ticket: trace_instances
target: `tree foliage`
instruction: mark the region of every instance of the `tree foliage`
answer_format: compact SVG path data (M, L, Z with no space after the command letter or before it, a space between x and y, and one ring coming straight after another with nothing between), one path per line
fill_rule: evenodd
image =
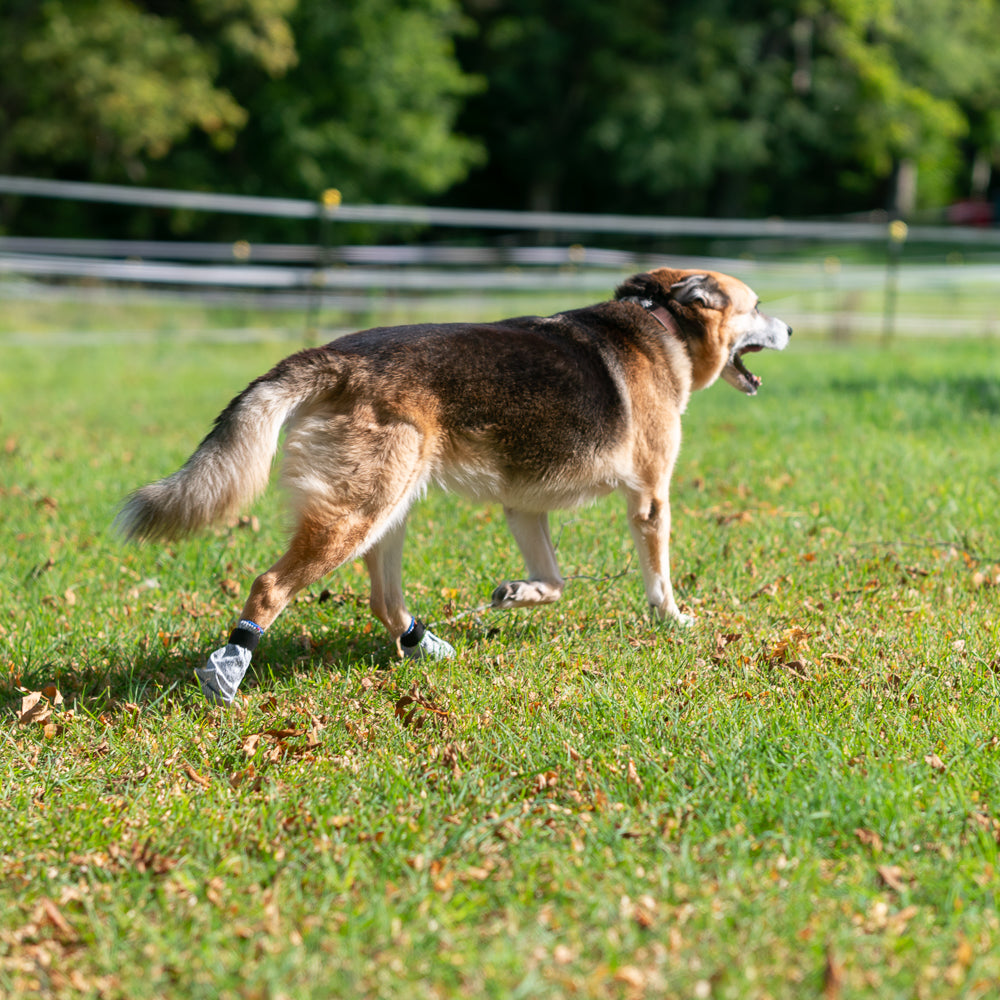
M1000 145L1000 46L1000 4L995 0L699 0L622 0L613 6L596 0L539 6L529 0L465 0L480 29L464 57L490 81L488 91L469 103L464 124L479 125L491 155L488 170L470 179L465 197L483 198L491 189L515 204L578 209L723 213L839 212L882 204L899 161L910 158L919 164L923 203L940 204L965 186L969 145L996 153Z
M832 214L887 205L901 163L916 168L919 204L934 207L970 190L970 163L991 164L1000 150L1000 0L616 0L336 0L0 0L0 171L310 197L333 185L351 200L398 201L444 197L453 203L576 210L717 214Z
M98 180L123 180L314 196L327 186L339 186L349 197L382 200L428 197L453 185L482 154L478 142L456 135L453 124L463 98L480 86L475 76L462 71L454 52L453 37L465 24L452 0L192 0L44 0L7 0L0 50L0 170L49 173L54 170Z

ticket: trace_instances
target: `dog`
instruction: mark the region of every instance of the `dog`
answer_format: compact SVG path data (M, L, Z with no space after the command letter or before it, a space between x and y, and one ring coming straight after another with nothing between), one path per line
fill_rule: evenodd
M495 609L554 603L565 589L549 532L548 511L579 505L618 489L624 494L648 603L656 617L684 625L692 621L676 605L669 570L670 480L681 441L681 419L691 393L721 378L750 397L762 383L743 363L747 352L785 348L793 331L783 321L760 313L756 296L746 284L722 273L661 268L627 278L610 301L546 317L529 316L496 322L399 326L361 331L287 357L233 399L185 465L172 475L139 489L124 502L115 523L132 540L177 538L234 515L264 488L284 428L283 480L292 500L296 525L287 552L253 583L237 627L196 674L208 699L230 705L261 636L295 594L353 558L363 557L371 580L370 608L406 657L449 657L455 650L410 613L404 599L401 568L405 523L411 505L432 483L483 503L499 503L526 565L526 578L501 583L491 594Z

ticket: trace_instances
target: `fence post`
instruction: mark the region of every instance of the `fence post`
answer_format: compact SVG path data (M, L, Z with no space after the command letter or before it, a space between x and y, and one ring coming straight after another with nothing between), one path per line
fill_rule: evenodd
M896 305L898 294L898 272L902 250L908 234L908 226L902 219L895 219L889 224L888 231L887 262L884 298L882 341L885 348L889 345L894 337Z
M322 194L317 207L318 231L316 262L308 304L306 319L305 339L307 346L317 346L319 341L318 325L322 302L323 287L325 282L325 270L330 262L330 244L331 218L341 204L342 198L340 191L335 188L327 188Z

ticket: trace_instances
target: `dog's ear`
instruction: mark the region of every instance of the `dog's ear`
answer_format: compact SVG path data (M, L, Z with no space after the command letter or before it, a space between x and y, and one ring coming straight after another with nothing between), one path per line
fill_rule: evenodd
M664 285L649 273L640 273L631 276L623 283L616 288L615 295L616 300L627 299L646 300L650 302L663 303L665 290Z
M706 308L717 310L723 310L730 301L714 278L705 274L693 274L671 285L669 290L671 298L682 305L699 304Z

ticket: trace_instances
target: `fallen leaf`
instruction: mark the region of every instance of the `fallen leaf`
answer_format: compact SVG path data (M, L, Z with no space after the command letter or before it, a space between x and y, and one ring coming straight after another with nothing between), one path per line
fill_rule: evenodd
M232 773L229 777L229 784L234 789L239 788L246 784L253 791L258 791L262 784L262 777L257 774L255 766L251 763L247 768Z
M53 683L42 688L41 694L53 705L57 707L63 703L63 698L57 687Z
M22 697L21 710L18 720L18 724L24 726L34 723L44 723L50 718L52 710L50 703L43 696L42 691L28 692Z
M450 717L448 712L436 704L433 700L419 694L415 686L409 694L403 696L395 703L394 714L402 723L404 727L411 727L415 730L419 730L428 717L441 721L445 721Z
M572 949L562 944L558 944L553 950L552 957L554 962L558 965L567 965L574 961L575 955Z
M824 1000L837 1000L840 996L843 983L843 966L837 959L833 951L832 946L828 944L825 950L825 959L823 979L823 992Z
M873 853L877 854L881 852L883 847L883 843L880 835L876 832L868 829L856 828L853 832L858 839L863 845L871 847Z
M955 950L954 959L956 963L964 968L968 968L972 963L975 957L974 950L966 938L962 937L959 941Z
M923 761L936 771L941 772L946 771L946 765L937 754L932 753L925 756Z
M22 696L21 707L21 719L38 704L42 697L40 690L26 693Z
M614 976L615 981L621 983L638 990L644 988L646 984L646 977L642 970L634 966L623 966L617 970Z
M190 780L202 787L207 787L210 783L210 779L200 774L190 765L184 765L184 772Z
M34 919L35 923L52 927L58 937L65 943L76 941L77 935L73 928L62 914L54 901L48 898L42 898L35 912Z
M638 774L634 761L630 758L628 761L626 769L626 780L640 789L644 786Z
M903 870L900 866L894 865L879 865L876 870L882 882L889 888L898 893L902 893L907 887Z

